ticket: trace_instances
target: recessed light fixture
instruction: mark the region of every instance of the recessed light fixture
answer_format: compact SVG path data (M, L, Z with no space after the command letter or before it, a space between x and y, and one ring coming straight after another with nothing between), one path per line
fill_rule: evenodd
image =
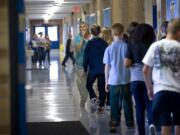
M44 20L48 20L52 17L54 13L58 11L59 7L64 1L65 0L54 0L54 5L50 6L51 7L47 10L47 14L44 16Z
M53 1L57 4L62 4L63 1L64 3L64 0L55 0Z

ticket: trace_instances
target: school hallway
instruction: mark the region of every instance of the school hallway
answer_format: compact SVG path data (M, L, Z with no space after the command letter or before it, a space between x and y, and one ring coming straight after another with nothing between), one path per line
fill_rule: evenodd
M95 113L91 113L88 104L89 100L85 103L85 108L80 106L80 100L82 96L78 90L75 79L76 79L75 73L70 60L68 62L66 68L62 67L60 61L58 50L52 50L51 53L51 63L50 67L46 65L44 69L31 69L31 62L29 61L27 65L28 69L26 72L27 78L27 85L31 85L31 88L26 90L27 102L27 122L31 123L42 122L52 122L75 121L80 121L86 129L90 135L111 135L109 131L110 111L106 110L105 113L101 114ZM137 130L133 129L129 129L125 126L125 122L123 112L122 113L121 120L121 125L118 129L117 133L113 134L114 135L135 135ZM27 56L27 60L28 58L30 56ZM30 55L32 54L27 54ZM148 131L148 126L147 129Z

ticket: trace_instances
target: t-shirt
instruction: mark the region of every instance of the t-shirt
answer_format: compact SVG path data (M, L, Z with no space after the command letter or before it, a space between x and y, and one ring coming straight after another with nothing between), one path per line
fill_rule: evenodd
M83 63L84 51L87 44L87 42L85 39L84 41L82 36L83 35L79 34L76 36L75 37L73 41L73 45L76 46L80 45L81 41L83 40L83 46L80 48L81 49L75 52L75 56L76 64L78 67L83 69Z
M174 40L170 40L164 39L155 43L151 46L143 60L143 63L153 68L152 74L154 86L154 93L156 93L160 91L171 91L180 93L180 43Z
M124 41L120 40L116 40L118 41L113 41L111 45L107 48L104 54L104 58L103 60L104 64L108 64L110 67L108 82L109 85L119 85L128 84L130 81L130 73L129 69L125 67L124 62L125 55L127 50L127 45Z
M143 72L143 65L142 60L144 57L149 47L149 45L147 45L139 43L140 44L128 44L128 50L127 48L126 58L127 58L131 60L132 60L132 67L130 68L131 70L131 82L134 81L144 81Z

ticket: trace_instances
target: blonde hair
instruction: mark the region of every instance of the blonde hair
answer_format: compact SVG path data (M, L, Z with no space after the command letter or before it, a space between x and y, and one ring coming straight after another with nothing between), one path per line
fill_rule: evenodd
M109 27L104 27L102 30L101 34L101 38L104 40L110 45L112 41L112 36L111 29L107 28Z
M119 35L123 34L124 30L124 29L123 25L119 23L116 23L112 25L112 29L113 35Z
M180 29L180 18L176 19L175 19L171 21L168 25L168 26L167 30L169 34L170 33L174 35L177 34L178 31L179 33Z

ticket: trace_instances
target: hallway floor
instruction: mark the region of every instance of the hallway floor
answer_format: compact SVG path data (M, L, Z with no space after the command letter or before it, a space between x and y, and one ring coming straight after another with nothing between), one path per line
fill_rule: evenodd
M26 72L27 76L27 84L29 88L27 90L27 122L48 122L71 121L81 121L84 126L88 131L90 135L111 135L109 132L109 127L108 125L109 121L109 117L110 112L106 110L104 114L93 114L89 112L88 105L88 100L85 107L80 107L80 95L76 85L74 70L72 66L71 67L71 62L69 62L67 68L62 68L60 62L59 55L58 51L53 50L51 53L51 66L44 65L46 66L42 69L37 69L31 68L30 53L27 53L27 68ZM121 128L119 127L117 133L112 135L135 135L135 129L128 130L125 125L124 117L122 114Z

